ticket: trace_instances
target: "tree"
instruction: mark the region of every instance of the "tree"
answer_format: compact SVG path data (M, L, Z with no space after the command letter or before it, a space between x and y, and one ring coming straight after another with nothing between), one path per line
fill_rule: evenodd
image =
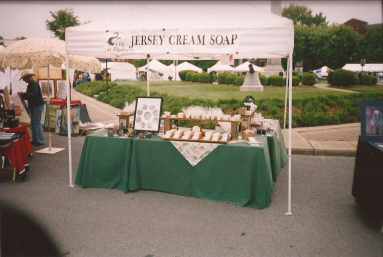
M46 20L47 29L53 32L55 36L63 40L65 39L65 28L79 25L80 23L78 16L75 16L73 10L69 9L61 9L55 12L50 12L51 16Z
M282 16L286 17L292 20L293 20L294 24L297 25L315 26L326 25L328 24L326 17L321 13L319 13L314 15L312 14L312 10L306 7L307 6L293 5L289 5L288 7L284 8L282 12Z
M309 71L322 66L326 65L334 69L336 68L340 68L346 63L359 62L360 58L360 55L358 51L360 43L362 39L361 36L350 28L345 26L328 26L312 27L297 25L295 27L294 58L294 62L302 61L304 71Z
M381 26L375 26L377 27L372 27L367 29L367 32L365 36L362 40L360 47L360 58L365 58L368 64L369 63L382 63L383 61L383 27Z

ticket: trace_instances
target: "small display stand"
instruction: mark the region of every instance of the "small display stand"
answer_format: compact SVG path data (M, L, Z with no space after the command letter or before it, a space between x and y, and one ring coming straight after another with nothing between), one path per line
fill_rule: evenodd
M231 128L230 133L231 135L231 139L234 139L238 138L241 121L242 120L221 119L205 119L201 117L201 118L173 117L163 117L160 119L164 120L164 133L171 129L174 122L185 121L203 123L207 123L211 122L215 123L222 122L227 122L231 124ZM216 141L210 141L202 140L176 139L170 138L168 139L164 138L164 139L174 141L189 141L193 142L214 143L219 143L223 144L228 142Z
M128 112L122 112L118 114L117 115L119 119L119 123L120 125L123 124L125 128L130 128L132 127L132 123L130 122L131 118L135 117L134 116L134 113Z

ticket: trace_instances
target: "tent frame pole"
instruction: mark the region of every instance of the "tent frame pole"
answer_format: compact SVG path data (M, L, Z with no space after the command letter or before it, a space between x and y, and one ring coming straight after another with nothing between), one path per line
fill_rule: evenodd
M71 118L70 112L71 114L71 86L69 76L69 58L67 53L65 57L66 71L66 79L67 85L66 89L67 95L66 99L67 101L67 127L68 147L68 167L69 187L74 187L73 180L72 159L72 150L71 133L72 129Z
M146 76L147 96L148 98L150 95L150 71L148 67L147 66ZM147 57L146 61L146 65L150 64L149 63L149 57Z
M48 101L46 109L46 114L48 117L47 121L48 129L48 146L50 152L52 149L52 137L50 125L50 110L49 106L51 98L50 89L51 91L50 80L50 67L49 63L47 68L48 84Z
M289 55L288 62L289 84L289 100L288 98L289 104L288 102L289 108L289 112L288 137L288 206L287 210L286 215L292 215L292 177L292 145L292 59L293 57L292 52Z
M285 94L284 111L284 117L283 128L286 129L287 121L287 113L288 101L289 83L289 66L287 63L286 76L285 90Z

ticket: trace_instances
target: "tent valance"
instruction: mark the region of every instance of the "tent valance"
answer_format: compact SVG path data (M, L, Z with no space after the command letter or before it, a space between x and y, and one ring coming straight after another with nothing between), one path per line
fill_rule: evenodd
M155 8L145 5L132 5L131 13L123 20L114 20L100 24L91 23L66 29L66 36L67 50L69 54L87 55L102 58L146 59L148 54L151 58L160 59L218 59L224 55L231 55L235 58L260 58L287 57L293 48L294 35L293 22L287 19L270 13L265 13L250 5L216 5L211 8L199 8L193 11L193 5L186 6L189 11L185 12L185 6L173 4L162 8L158 4Z

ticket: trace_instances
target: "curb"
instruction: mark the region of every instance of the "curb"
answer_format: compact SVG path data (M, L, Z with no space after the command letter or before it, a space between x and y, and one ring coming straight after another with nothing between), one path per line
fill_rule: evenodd
M356 154L356 150L340 150L320 149L308 149L296 148L292 148L292 154L301 155L323 156L337 156L354 157Z

